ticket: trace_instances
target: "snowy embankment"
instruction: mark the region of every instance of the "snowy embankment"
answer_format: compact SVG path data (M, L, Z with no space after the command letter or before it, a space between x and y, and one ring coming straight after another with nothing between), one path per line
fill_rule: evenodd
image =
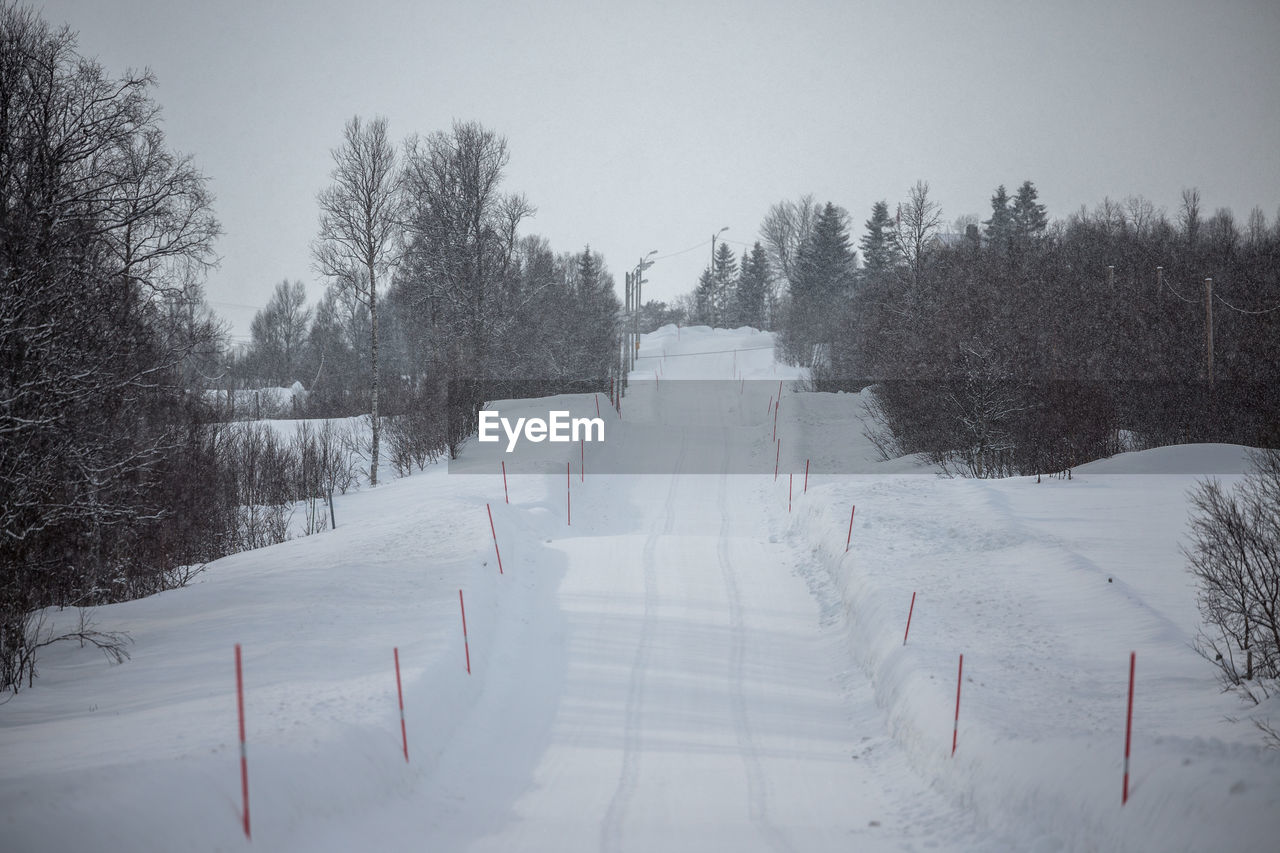
M508 505L493 444L465 449L475 475L431 470L337 498L338 529L217 561L188 588L96 611L99 628L131 632L133 659L114 667L93 650L65 644L44 649L37 684L0 707L0 836L5 850L249 850L242 833L233 647L243 644L253 845L263 849L796 850L1258 850L1280 837L1280 755L1264 750L1237 699L1219 692L1212 667L1188 647L1198 628L1194 589L1179 551L1196 471L1240 472L1240 447L1166 448L1081 466L1073 480L939 481L912 458L880 464L863 434L859 396L791 393L794 370L772 364L772 337L754 330L664 329L645 337L621 421L609 414L605 446L540 445L528 473L510 472ZM1129 651L1137 652L1131 797L1119 805ZM593 417L597 400L581 395L499 404L513 417L561 409ZM410 762L402 757L392 648L400 650ZM965 654L957 752L950 757L958 654ZM465 591L472 674L466 672L457 593ZM600 474L621 456L651 475ZM485 504L490 503L506 573L498 574ZM769 404L783 382L776 446ZM806 458L819 470L850 470L801 480ZM917 594L909 641L901 643L912 592ZM851 504L857 505L849 553L844 551ZM675 379L721 379L681 390Z
M1199 624L1193 581L1180 552L1197 471L1233 481L1247 465L1245 447L1198 445L1130 453L1080 467L1072 480L1023 478L983 481L890 475L817 478L794 507L788 534L813 555L802 567L830 617L847 625L849 654L871 678L894 739L908 749L915 770L978 811L992 827L1054 850L1267 850L1280 832L1280 754L1262 749L1256 728L1228 717L1280 718L1280 705L1251 709L1219 691L1214 668L1191 649ZM842 440L828 414L838 395L784 395L783 422L813 448L829 448ZM1130 651L1137 652L1129 803L1120 807ZM959 655L965 655L957 748L951 758ZM851 547L845 552L850 509L857 505ZM785 483L777 484L775 502L785 511ZM903 641L913 593L916 597L909 638ZM802 470L803 460L796 455L784 469Z

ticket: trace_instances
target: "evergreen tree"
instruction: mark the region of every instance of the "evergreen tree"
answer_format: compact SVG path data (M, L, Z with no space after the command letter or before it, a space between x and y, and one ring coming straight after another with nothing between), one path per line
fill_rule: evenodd
M892 269L897 260L896 246L893 238L894 224L888 213L887 200L874 203L871 218L865 221L866 233L859 243L863 255L864 269L868 275L875 276Z
M736 300L733 292L738 265L735 255L725 242L721 242L716 254L713 272L715 293L714 306L714 320L718 325L729 326L732 322L730 315Z
M743 325L763 329L765 324L765 311L770 279L770 274L766 251L758 240L749 253L744 252L738 285L736 290L735 309L733 313L733 325Z
M1009 199L1003 183L997 189L991 200L992 210L991 218L982 222L986 226L984 232L988 245L1000 252L1006 252L1010 246L1013 226Z
M857 254L851 250L845 211L828 202L818 217L812 235L801 248L791 289L792 306L787 337L789 356L801 363L808 363L814 344L829 343L835 335L835 322L852 292Z
M1021 243L1033 238L1041 236L1044 232L1048 223L1044 205L1037 203L1038 194L1033 183L1027 179L1020 187L1013 201L1009 215L1010 228L1013 239Z
M595 259L588 243L582 254L578 256L578 284L579 298L584 299L590 298L599 290L599 273Z
M694 315L691 320L696 324L703 325L711 325L713 321L713 314L715 302L715 283L710 268L705 268L700 276L699 281L694 293Z

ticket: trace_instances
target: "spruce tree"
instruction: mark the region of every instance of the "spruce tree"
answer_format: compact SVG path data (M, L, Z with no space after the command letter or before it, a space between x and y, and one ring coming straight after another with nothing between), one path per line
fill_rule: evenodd
M1003 183L997 189L991 200L992 214L991 218L982 222L986 226L984 230L988 245L1001 252L1006 252L1010 245L1012 233L1012 213L1010 209L1010 201Z
M692 319L693 323L699 325L712 325L713 317L715 290L715 284L710 268L704 268L694 293L694 315Z
M1013 238L1020 242L1042 235L1047 227L1047 219L1044 205L1037 203L1038 194L1033 183L1027 179L1020 187L1012 203L1009 219Z
M811 236L801 248L791 289L792 303L788 337L793 358L805 361L814 344L830 342L835 334L835 322L852 292L857 255L851 248L843 210L828 202L818 218Z
M893 235L894 222L888 213L887 201L878 201L873 206L871 218L865 221L866 232L859 243L863 256L864 269L867 274L873 276L879 275L891 269L897 260L897 255Z
M735 302L733 291L735 275L738 269L738 264L733 252L726 243L721 242L714 260L714 321L720 325L728 326L731 321L728 315Z
M733 324L750 326L756 328L764 328L765 320L765 307L769 285L769 269L766 252L758 240L749 253L744 253L736 295Z

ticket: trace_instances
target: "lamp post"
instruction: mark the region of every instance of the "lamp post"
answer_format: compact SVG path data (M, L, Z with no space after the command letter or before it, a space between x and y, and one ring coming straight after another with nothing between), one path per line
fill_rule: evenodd
M629 355L628 364L634 369L636 352L639 341L639 314L642 303L641 297L642 293L643 272L655 262L648 259L657 254L657 249L651 251L639 259L634 273L631 278L630 307L632 326L632 337L628 347Z
M727 225L713 234L711 238L711 262L708 270L712 280L712 291L714 294L717 290L715 284L715 245L717 236L730 229ZM713 306L712 316L713 322L717 319L715 317L714 304Z

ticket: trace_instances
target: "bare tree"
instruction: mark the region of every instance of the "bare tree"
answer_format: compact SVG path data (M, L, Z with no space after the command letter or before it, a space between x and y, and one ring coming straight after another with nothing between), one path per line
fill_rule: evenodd
M822 208L816 201L813 194L807 194L794 201L785 200L772 205L761 224L760 233L770 266L781 277L775 284L780 287L792 281L800 249L811 235Z
M371 413L372 435L369 484L376 487L379 458L378 369L378 283L393 267L398 259L397 248L403 202L402 183L395 150L388 140L386 119L378 117L364 125L357 115L344 128L344 145L331 151L335 165L331 175L333 183L319 194L320 233L313 250L319 273L356 292L369 310L371 321Z
M269 303L254 316L251 325L251 346L248 370L255 371L260 379L275 385L287 386L299 378L303 343L306 339L312 316L312 310L306 307L306 291L301 281L290 284L287 280L278 283Z
M1198 239L1202 222L1200 211L1200 195L1198 189L1192 188L1181 191L1182 205L1178 218L1179 223L1182 227L1189 245L1194 246Z
M1185 552L1199 585L1198 604L1206 625L1198 638L1197 649L1218 667L1223 684L1256 702L1275 693L1280 685L1280 450L1254 451L1253 465L1237 489L1228 492L1216 481L1202 482L1190 498L1197 513L1191 520L1192 544Z
M929 184L924 181L917 181L909 194L908 200L899 206L895 239L899 252L907 261L912 271L913 279L918 280L923 268L929 240L939 229L942 219L941 206L929 198Z
M9 686L21 660L29 680L34 651L47 639L35 635L29 618L43 607L116 600L156 588L192 542L168 523L178 507L177 484L185 474L195 406L180 382L193 357L216 333L215 325L196 318L199 274L215 261L211 243L218 231L203 178L185 157L166 149L149 72L113 78L97 63L76 53L75 36L67 27L52 29L31 9L0 1L0 304L0 487L0 690Z

